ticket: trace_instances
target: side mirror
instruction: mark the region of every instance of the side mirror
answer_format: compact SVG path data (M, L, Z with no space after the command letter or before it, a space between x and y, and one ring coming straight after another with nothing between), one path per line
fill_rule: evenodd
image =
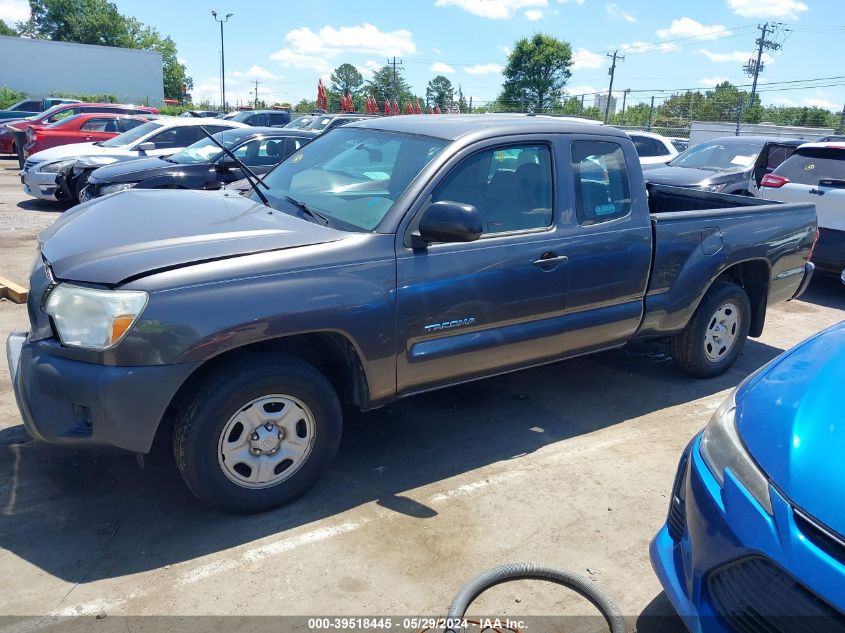
M218 171L229 171L234 169L238 167L237 163L233 159L228 156L224 156L218 161L217 165Z
M423 213L419 226L419 233L415 241L414 247L421 247L430 242L470 242L478 239L483 231L481 218L476 206L449 201L438 201L428 206Z
M144 152L151 151L156 149L156 146L154 142L145 142L138 145L138 149L142 152Z

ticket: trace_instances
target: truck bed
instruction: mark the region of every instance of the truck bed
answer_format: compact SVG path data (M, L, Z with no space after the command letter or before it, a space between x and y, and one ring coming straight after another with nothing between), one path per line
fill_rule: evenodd
M706 192L683 188L648 184L647 188L654 247L651 273L645 300L645 315L637 336L659 336L677 333L683 329L709 286L719 273L736 267L757 267L759 287L745 288L753 302L775 303L793 298L801 283L816 235L816 211L812 203L774 203L749 197ZM763 324L751 323L751 336L759 335Z

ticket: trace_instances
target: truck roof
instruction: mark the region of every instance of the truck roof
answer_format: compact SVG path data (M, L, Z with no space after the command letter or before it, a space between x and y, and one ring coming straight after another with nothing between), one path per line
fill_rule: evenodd
M560 133L601 135L628 138L624 132L615 128L553 117L518 114L500 115L477 114L479 115L456 114L454 115L409 115L373 118L350 123L343 127L347 127L374 129L423 135L450 140L455 140L473 132L486 132L485 136L498 136L512 134L537 134Z

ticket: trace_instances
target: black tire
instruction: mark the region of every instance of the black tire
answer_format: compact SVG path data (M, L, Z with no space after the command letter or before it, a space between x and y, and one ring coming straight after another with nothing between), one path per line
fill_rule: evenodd
M679 367L692 376L699 378L708 378L720 375L729 369L737 359L747 338L751 316L750 302L746 293L739 285L725 281L718 281L709 289L687 325L684 331L673 337L671 341L671 351L673 358ZM718 359L708 358L707 337L709 327L713 324L718 310L723 306L730 303L738 308L739 313L734 342ZM710 347L710 354L718 354L720 350Z
M278 507L294 499L312 486L329 467L338 449L342 433L342 412L337 394L325 376L309 364L296 358L269 353L252 353L207 374L185 401L174 427L173 448L177 467L189 488L206 505L231 513L255 513ZM219 459L219 443L224 429L232 416L254 400L270 394L284 394L296 398L309 408L314 420L314 438L310 452L293 474L279 483L260 489L243 487L230 479Z
M91 175L91 171L86 171L79 176L76 180L74 185L73 198L72 202L76 204L80 204L80 195L82 191L88 184Z

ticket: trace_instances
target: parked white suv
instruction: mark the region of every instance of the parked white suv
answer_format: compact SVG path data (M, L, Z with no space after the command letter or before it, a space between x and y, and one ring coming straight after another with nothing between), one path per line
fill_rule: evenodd
M640 160L641 165L664 165L680 153L677 150L670 139L659 134L643 131L626 131L634 144Z
M163 117L149 121L113 138L99 142L77 143L53 147L31 155L26 161L20 175L24 192L31 196L48 201L75 201L76 191L66 191L57 180L60 174L69 172L80 159L91 159L91 169L120 161L153 156L169 156L194 143L204 136L199 127L203 126L212 134L231 128L249 127L240 122L194 118Z
M788 202L812 202L816 205L819 231L820 235L813 254L813 261L819 270L839 275L845 268L845 142L809 143L799 146L794 153L769 174L763 176L758 196L764 199Z

